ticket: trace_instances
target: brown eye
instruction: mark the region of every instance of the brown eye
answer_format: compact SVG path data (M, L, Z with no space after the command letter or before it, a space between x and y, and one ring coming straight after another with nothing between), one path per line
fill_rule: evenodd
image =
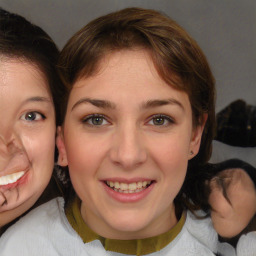
M45 116L42 114L38 112L32 111L34 112L30 112L26 113L20 117L22 118L20 119L27 121L37 121L45 119Z
M166 118L160 117L155 117L157 118L153 118L153 124L156 125L164 125L166 120L164 119Z
M164 115L155 115L149 120L148 124L155 126L167 126L174 123L173 119L171 117Z

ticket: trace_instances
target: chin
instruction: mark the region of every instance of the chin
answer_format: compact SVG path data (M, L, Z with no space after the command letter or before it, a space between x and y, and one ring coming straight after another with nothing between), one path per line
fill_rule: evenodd
M21 186L21 187L10 190L9 193L5 193L5 197L8 203L4 203L1 207L0 205L0 212L9 211L17 212L20 214L22 214L32 207L37 200L40 196L42 191L38 191L34 189L30 186L30 183L26 183Z
M148 221L145 220L145 218L129 217L131 218L120 218L120 217L115 220L110 222L109 225L113 231L113 237L115 239L138 239L148 237L146 233L148 229L149 225ZM116 232L114 232L115 229Z
M19 217L27 211L32 207L36 200L32 196L30 197L24 196L26 197L21 196L18 201L10 201L8 204L1 207L0 208L0 227L5 225L9 223Z

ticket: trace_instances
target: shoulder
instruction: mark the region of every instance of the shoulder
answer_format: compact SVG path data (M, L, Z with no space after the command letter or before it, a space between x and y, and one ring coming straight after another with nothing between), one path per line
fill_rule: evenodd
M65 244L67 239L71 236L75 237L76 233L72 229L67 220L64 211L64 198L55 198L33 210L8 229L3 235L0 240L1 255L35 255L47 255L52 254L55 246L52 242Z
M60 197L51 200L45 203L34 209L27 214L23 217L15 224L8 229L7 233L10 232L16 232L23 228L27 229L29 228L34 229L43 228L47 227L43 224L49 223L54 220L54 221L64 214L64 199Z
M1 239L7 236L10 236L11 233L13 235L23 232L24 230L29 231L48 228L46 227L49 225L44 225L54 221L55 223L58 218L64 214L64 202L63 198L59 197L60 198L55 198L46 203L45 203L34 209L27 214L18 221L6 231L3 235Z
M240 256L246 255L249 256L254 256L256 251L256 232L254 231L249 233L248 233L241 236L238 242L237 247L237 255Z
M199 256L214 256L216 251L216 247L214 241L208 243L202 239L201 240L201 235L206 236L210 234L211 228L209 230L208 223L208 219L205 221L201 219L197 228L197 219L193 217L192 213L189 212L185 213L186 219L184 224L181 230L174 240L165 247L160 251L154 254L159 255L177 256L175 255L192 256L196 255ZM196 231L200 234L199 237ZM203 234L200 233L203 232Z
M203 248L205 248L211 251L212 252L217 252L218 240L218 236L216 232L213 227L211 220L209 217L203 218L197 217L192 213L188 210L186 221L184 226L184 230L190 238L191 242L192 242ZM198 216L204 216L201 211L197 212Z

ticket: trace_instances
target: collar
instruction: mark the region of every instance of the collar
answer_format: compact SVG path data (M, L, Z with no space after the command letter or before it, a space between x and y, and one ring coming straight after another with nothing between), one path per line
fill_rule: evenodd
M69 222L73 228L78 234L82 239L84 243L88 243L98 239L102 244L106 251L111 251L131 255L143 255L152 253L160 250L173 241L180 232L185 222L185 214L183 213L179 221L173 228L166 232L157 236L141 239L128 240L124 240L110 239L102 237L89 228L82 218L80 210L81 205L81 201L76 195L71 201L67 203L65 210L66 215Z

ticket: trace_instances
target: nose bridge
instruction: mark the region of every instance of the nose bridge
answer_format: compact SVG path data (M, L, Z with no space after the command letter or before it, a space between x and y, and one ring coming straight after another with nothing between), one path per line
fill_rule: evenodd
M129 168L128 169L141 164L146 160L147 156L144 143L139 129L135 124L131 123L127 123L119 127L118 128L114 135L113 145L112 150L112 160L125 168Z

